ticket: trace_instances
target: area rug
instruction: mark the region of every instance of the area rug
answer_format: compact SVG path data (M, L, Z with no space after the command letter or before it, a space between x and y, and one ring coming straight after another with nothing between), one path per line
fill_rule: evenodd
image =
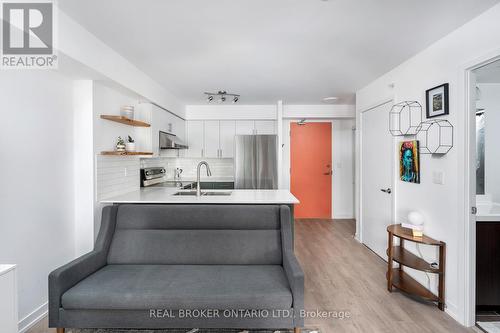
M152 330L122 329L67 329L66 332L69 333L292 333L294 330L244 330L222 329L194 329L188 330L182 329L168 329ZM306 333L321 333L318 329L302 329L301 332Z
M500 333L500 322L477 322L477 325L485 331L489 333Z

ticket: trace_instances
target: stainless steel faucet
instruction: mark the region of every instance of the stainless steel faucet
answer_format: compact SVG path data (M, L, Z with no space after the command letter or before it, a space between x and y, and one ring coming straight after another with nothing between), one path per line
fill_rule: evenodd
M211 176L211 171L209 166L207 162L205 161L200 161L197 167L197 184L196 195L197 197L201 196L201 192L200 177L201 166L204 165L206 166L207 176Z

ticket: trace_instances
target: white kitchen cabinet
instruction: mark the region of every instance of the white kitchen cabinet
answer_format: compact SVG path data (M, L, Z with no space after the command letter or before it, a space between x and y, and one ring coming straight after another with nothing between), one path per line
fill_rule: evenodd
M192 120L190 121L186 121L186 132L188 149L185 156L188 157L203 157L204 155L203 148L204 150L204 122L197 120Z
M276 134L276 122L273 120L256 120L255 123L255 130L254 134L258 134L262 135L269 134Z
M230 158L234 157L234 148L235 126L235 121L227 120L222 120L219 123L220 127L219 128L220 132L219 136L220 138L219 147L220 151L219 153L219 157L224 158Z
M185 135L185 121L150 103L139 103L136 107L135 119L149 123L151 127L134 127L132 136L136 142L136 151L153 152L153 157L163 156L172 157L176 157L179 151L170 149L164 150L159 150L159 132L161 131L176 135L179 139L184 141Z
M219 120L211 120L209 121L204 121L204 148L203 153L204 151L203 157L212 158L219 158L219 147L220 147L219 143L220 139L219 132Z
M16 265L0 265L0 324L1 332L10 333L18 333L18 319L17 296Z
M255 127L255 121L251 120L237 120L235 123L235 134L238 135L251 135L256 133L254 133Z
M203 157L208 158L230 158L234 157L234 135L241 135L270 134L276 134L276 122L272 120L235 120L188 120L186 123L186 131L187 143L189 147L185 155L186 157L199 158Z

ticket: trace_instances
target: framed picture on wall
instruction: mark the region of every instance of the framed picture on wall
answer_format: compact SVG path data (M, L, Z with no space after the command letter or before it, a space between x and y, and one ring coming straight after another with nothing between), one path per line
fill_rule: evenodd
M427 118L431 118L450 114L449 113L449 84L447 83L430 89L426 91L426 114Z
M419 145L419 141L414 140L410 141L406 141L400 142L399 148L400 170L400 179L401 181L419 184L420 182L420 172Z

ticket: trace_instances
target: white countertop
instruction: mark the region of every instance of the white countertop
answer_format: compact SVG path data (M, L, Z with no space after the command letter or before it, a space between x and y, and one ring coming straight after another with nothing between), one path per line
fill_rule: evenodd
M3 275L12 270L16 268L16 265L14 264L0 264L0 275Z
M476 221L479 222L500 222L500 204L496 203L488 202L477 202L477 208Z
M103 199L100 202L104 204L117 203L191 203L214 204L294 204L299 203L298 199L291 194L289 190L202 190L202 192L231 192L230 195L218 195L195 197L197 196L177 196L173 194L182 191L174 188L155 187L153 188L144 188L117 196L109 198ZM181 190L184 192L191 190Z

